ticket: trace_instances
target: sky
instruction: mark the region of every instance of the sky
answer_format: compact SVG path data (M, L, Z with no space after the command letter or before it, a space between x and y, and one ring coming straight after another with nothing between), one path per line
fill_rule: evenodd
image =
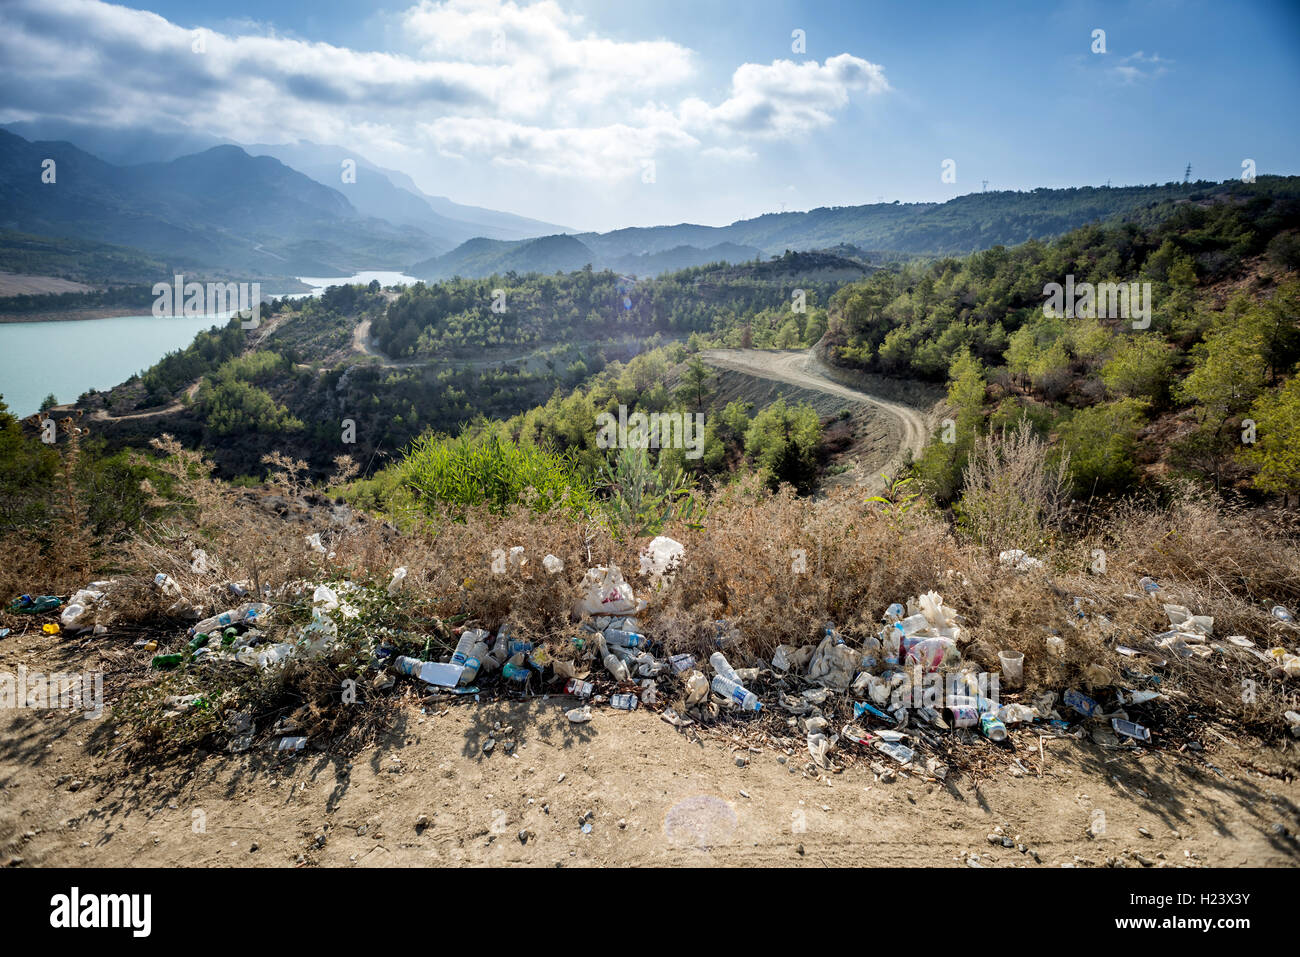
M150 0L120 6L89 0L0 0L0 123L39 118L154 130L194 130L239 143L311 142L341 146L378 165L401 169L426 192L585 230L689 222L719 225L769 212L880 202L942 201L976 190L1167 182L1191 176L1218 181L1240 176L1248 159L1259 173L1300 174L1300 3L1161 0L1143 3L797 2L790 0L407 0L367 4L358 0Z

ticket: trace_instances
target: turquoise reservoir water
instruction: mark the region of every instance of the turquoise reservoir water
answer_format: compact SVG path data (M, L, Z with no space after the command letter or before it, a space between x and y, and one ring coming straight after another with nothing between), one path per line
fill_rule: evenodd
M90 389L109 389L151 366L169 352L186 347L200 330L226 324L224 319L209 317L158 317L145 315L113 318L0 324L0 393L12 413L21 417L38 411L41 401L52 392L61 403L71 402Z
M12 413L21 417L37 412L43 399L52 392L61 404L73 401L90 389L109 389L150 367L169 352L188 346L198 332L227 321L221 317L166 318L144 315L114 318L25 323L0 323L0 393ZM299 296L320 295L330 285L370 282L374 278L384 285L405 285L418 281L399 272L367 271L348 277L301 277L313 290Z

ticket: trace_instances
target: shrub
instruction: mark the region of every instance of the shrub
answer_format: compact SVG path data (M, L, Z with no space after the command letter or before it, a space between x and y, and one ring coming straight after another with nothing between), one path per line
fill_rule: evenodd
M490 432L475 436L466 431L456 438L424 435L411 444L402 467L403 481L419 498L430 513L439 505L464 506L487 505L498 512L517 504L525 504L538 512L558 508L585 513L592 508L592 483L580 473L571 454L559 455L531 445L514 443Z

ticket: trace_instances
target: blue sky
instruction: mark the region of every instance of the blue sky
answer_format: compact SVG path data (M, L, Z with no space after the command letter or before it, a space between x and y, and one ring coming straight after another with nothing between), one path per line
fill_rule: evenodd
M244 143L305 139L334 143L408 173L428 192L577 227L600 229L685 221L719 224L769 211L884 201L936 201L981 189L1155 182L1179 179L1190 161L1194 178L1221 180L1240 175L1244 159L1254 159L1260 173L1300 173L1300 128L1293 117L1300 87L1300 6L1289 3L846 3L550 0L407 0L399 3L155 0L115 8L88 0L10 0L0 8L0 61L9 80L0 94L0 121L49 116L158 129L184 126ZM205 50L195 55L187 40L201 27ZM1093 52L1093 30L1105 30L1105 53ZM791 50L794 30L804 30L806 50ZM955 161L955 183L940 177L948 159Z

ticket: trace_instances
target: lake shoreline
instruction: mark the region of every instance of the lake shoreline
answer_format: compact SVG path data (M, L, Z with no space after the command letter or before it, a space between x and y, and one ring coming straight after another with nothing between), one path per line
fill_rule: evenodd
M152 302L135 308L121 307L95 307L27 313L0 313L0 324L14 323L90 320L133 317L141 315L142 310L147 311L152 307Z

